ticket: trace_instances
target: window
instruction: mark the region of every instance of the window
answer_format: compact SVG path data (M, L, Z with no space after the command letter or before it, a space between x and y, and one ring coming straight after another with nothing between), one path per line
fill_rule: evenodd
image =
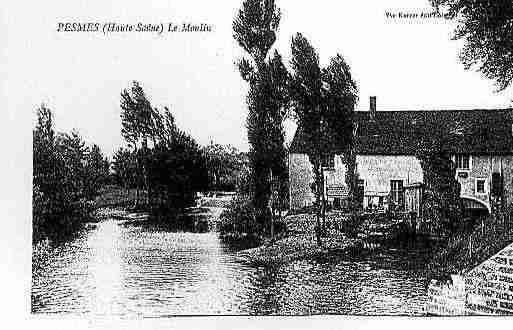
M392 180L390 181L391 187L391 201L401 210L404 205L404 197L403 180Z
M486 192L486 179L476 179L476 194L485 194Z
M363 208L364 196L365 192L364 194L365 188L364 190L365 184L364 180L359 179L357 182L357 188L356 195L357 193L356 199L359 207L362 208Z
M503 179L501 174L496 172L495 172L493 173L492 174L491 193L494 196L499 197L503 196Z
M459 154L455 156L456 168L460 170L470 170L470 157L469 155L465 155Z
M323 167L327 169L334 169L335 167L335 158L334 156L330 156L323 159Z

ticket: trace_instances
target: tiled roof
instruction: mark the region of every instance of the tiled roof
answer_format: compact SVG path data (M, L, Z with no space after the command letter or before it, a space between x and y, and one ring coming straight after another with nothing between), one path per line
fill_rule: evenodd
M442 138L451 138L451 142L446 144L446 148L453 153L490 154L513 154L513 109L503 109L499 110L444 110L422 111L376 111L374 120L370 120L368 111L355 111L355 123L357 127L356 142L356 153L361 154L404 155L414 155L420 141L427 139ZM291 144L290 153L303 153L305 140L299 127ZM340 148L334 146L335 152L340 152Z

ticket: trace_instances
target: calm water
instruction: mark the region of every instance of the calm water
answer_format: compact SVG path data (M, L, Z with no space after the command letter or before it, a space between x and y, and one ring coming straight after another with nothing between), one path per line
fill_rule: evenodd
M388 314L421 315L426 297L424 270L426 254L415 250L387 250L353 258L334 258L322 261L298 261L273 269L251 267L237 262L234 253L219 240L216 233L178 233L147 231L137 227L120 225L121 221L107 220L73 241L53 249L48 264L33 276L32 308L35 313L74 313L93 316L151 317L199 314L307 314L326 313L349 314Z

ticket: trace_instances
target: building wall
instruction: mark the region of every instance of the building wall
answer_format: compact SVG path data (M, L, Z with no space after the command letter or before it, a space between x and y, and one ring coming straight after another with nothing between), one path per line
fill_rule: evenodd
M313 203L314 199L314 195L310 186L314 182L312 166L306 154L289 154L289 187L290 209L300 209Z
M372 155L359 155L357 158L357 171L359 178L365 180L365 193L369 195L375 193L388 193L390 190L390 180L403 180L404 185L423 181L423 175L419 160L413 156L394 156Z
M390 188L390 180L403 180L404 185L416 182L422 182L422 170L420 166L420 162L413 156L392 156L370 155L360 155L356 157L357 167L357 172L360 179L364 180L364 187L365 195L369 196L382 195L388 195ZM303 154L290 154L289 158L290 166L290 204L292 209L298 209L313 203L314 197L310 187L314 180L313 177L312 167L307 156ZM333 171L326 172L326 186L345 185L345 177L346 169L340 156L335 156L335 167ZM364 200L364 207L368 202Z
M365 194L364 205L366 208L369 196L389 195L390 187L390 180L403 180L403 184L407 185L423 181L423 175L419 160L413 156L358 155L356 160L359 179L364 180L364 190ZM505 200L509 204L513 202L513 156L471 156L471 169L467 178L458 177L461 187L461 196L482 201L489 208L492 172L496 171L503 174ZM289 154L290 178L290 204L292 209L298 209L313 203L314 197L310 187L313 182L313 176L312 167L307 156L303 154ZM345 167L340 157L336 155L334 171L326 172L326 186L345 185ZM486 178L486 194L476 194L476 178Z
M502 174L503 178L505 202L509 203L513 202L513 156L501 156L479 155L471 155L471 167L467 178L463 178L457 175L457 178L461 185L461 197L467 197L481 201L488 207L490 207L490 197L492 186L492 173L496 172ZM476 179L485 179L485 194L478 194L476 191Z
M513 155L511 156L504 156L502 159L502 170L504 179L504 183L505 203L508 205L513 204Z

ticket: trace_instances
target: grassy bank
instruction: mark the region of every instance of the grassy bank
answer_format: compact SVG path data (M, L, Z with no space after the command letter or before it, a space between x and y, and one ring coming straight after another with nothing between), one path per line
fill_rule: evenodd
M128 189L119 186L113 185L108 185L100 189L99 194L94 201L94 205L95 209L106 208L133 207L136 203L137 199L140 202L146 199L147 195L146 191L140 190L137 194L137 190L132 188Z
M348 219L344 215L335 213L327 215L327 225L328 229L326 235L322 238L323 244L322 248L318 246L314 231L315 221L315 215L311 214L301 214L288 216L284 219L287 229L280 237L273 241L268 241L258 247L238 252L237 256L242 261L254 265L268 265L279 264L302 259L312 258L345 252L361 245L361 241L357 239L351 239L335 228L339 226L335 226Z
M450 280L450 274L463 275L489 258L513 242L513 212L510 210L499 215L483 217L474 229L469 231L458 232L450 238L435 253L432 261L429 266L429 278L443 281Z

